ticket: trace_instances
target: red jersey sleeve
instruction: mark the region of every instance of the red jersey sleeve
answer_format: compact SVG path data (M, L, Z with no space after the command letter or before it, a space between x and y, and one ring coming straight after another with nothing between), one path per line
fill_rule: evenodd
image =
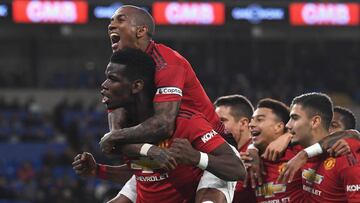
M183 95L183 90L185 81L186 73L186 68L180 63L175 65L173 65L169 64L156 71L155 78L155 83L157 90L153 101L156 102L160 102L177 101L181 100L181 99Z
M192 144L194 148L198 150L206 153L210 153L211 152L222 144L226 142L225 141L215 130L214 131L211 125L203 116L195 115L192 119L187 122L189 123L183 123L188 126L187 127L186 134L189 140Z

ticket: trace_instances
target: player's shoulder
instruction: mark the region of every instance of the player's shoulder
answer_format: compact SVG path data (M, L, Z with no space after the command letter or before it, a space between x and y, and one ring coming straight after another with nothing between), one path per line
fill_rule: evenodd
M163 44L161 44L155 43L155 44L153 52L154 57L161 58L169 65L174 65L180 63L188 63L186 59L180 54L176 51L169 47Z
M360 167L360 153L351 151L350 153L339 157L329 157L323 162L325 169L334 166L332 165L336 166L338 172L339 172L345 169L356 167L356 168Z
M355 138L346 138L345 140L348 144L350 148L351 152L355 153L360 152L360 140L359 140Z
M179 122L188 125L207 125L205 124L211 125L210 123L202 113L197 112L189 110L186 110L180 109L177 116L177 122Z

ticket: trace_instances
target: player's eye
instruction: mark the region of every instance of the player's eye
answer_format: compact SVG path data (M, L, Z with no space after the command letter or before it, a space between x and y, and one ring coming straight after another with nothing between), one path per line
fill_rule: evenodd
M112 77L114 76L109 76L108 79L113 82L118 80L116 79L118 78Z

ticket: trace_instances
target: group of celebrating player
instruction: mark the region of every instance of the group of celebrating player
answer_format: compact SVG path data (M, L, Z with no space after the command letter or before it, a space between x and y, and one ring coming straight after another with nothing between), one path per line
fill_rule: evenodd
M355 116L348 110L341 107L334 107L330 98L323 93L307 93L294 98L290 107L279 101L271 99L263 99L258 102L255 109L246 97L239 95L230 95L219 98L212 104L188 61L178 53L165 45L155 43L152 39L155 27L151 15L143 9L130 5L120 7L112 17L108 29L113 51L110 61L105 71L106 79L101 86L102 102L107 106L110 132L104 135L100 142L101 151L107 155L122 154L126 165L114 166L98 164L90 153L85 152L74 157L73 167L77 174L84 177L95 177L124 184L122 190L109 202L114 203L148 202L183 203L264 202L268 203L303 202L360 202L360 135L355 129Z

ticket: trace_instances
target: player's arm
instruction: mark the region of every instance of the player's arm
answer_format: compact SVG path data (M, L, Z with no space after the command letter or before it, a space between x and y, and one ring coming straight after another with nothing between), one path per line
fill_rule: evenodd
M79 154L74 158L74 162L72 164L73 168L78 175L82 177L96 177L101 179L108 180L119 183L124 184L128 181L129 178L133 175L126 165L117 166L113 166L98 164L90 153L86 152Z
M208 153L201 152L193 148L189 141L186 139L180 139L176 138L172 144L169 150L171 154L179 163L192 165L208 171L223 180L228 181L232 181L243 180L245 176L246 171L244 166L239 157L236 156L236 155L229 145L225 142L220 145L212 151Z
M317 143L313 144L313 145L306 148L300 152L299 153L299 158L301 158L305 159L310 158L326 153L337 156L340 155L344 155L350 152L350 149L349 144L343 139L349 138L353 138L359 140L360 140L360 133L356 130L344 130L346 131L341 131L335 132L324 138Z
M175 159L171 157L167 151L156 146L149 144L124 144L122 145L108 145L105 151L103 148L103 152L114 153L120 153L129 157L134 157L147 156L151 158L158 163L160 167L168 170L176 168L176 163ZM126 112L122 109L116 109L108 112L108 121L110 130L116 130L121 129L122 124L124 124L126 120Z
M250 144L246 152L242 152L240 153L242 161L244 162L247 169L247 176L244 181L242 186L246 188L250 184L252 188L256 188L257 185L262 185L263 180L262 179L262 175L266 175L265 169L264 168L263 161L260 157L258 152L260 151L252 144Z
M138 157L145 156L150 158L158 164L160 168L162 168L168 170L176 169L177 163L174 157L170 155L170 154L167 149L164 149L154 145L145 143L147 144L130 144L122 145L120 148L120 152L125 155L131 157Z
M323 151L326 151L330 153L331 154L335 153L335 157L336 156L340 154L344 154L348 152L349 151L341 152L343 151L338 151L340 150L340 146L337 143L339 140L347 138L354 138L358 140L360 140L360 133L356 130L344 130L346 131L341 131L335 132L326 137L319 141L319 143Z
M281 157L284 152L290 143L292 138L292 134L290 133L285 133L272 142L267 146L265 152L260 156L266 160L275 161L280 157Z
M169 138L172 134L175 128L175 122L179 107L181 101L173 101L169 102L164 102L154 103L155 114L151 117L146 120L142 123L133 127L120 129L112 130L103 137L100 142L100 146L103 152L110 153L112 149L115 144L144 143L157 143L162 140Z

